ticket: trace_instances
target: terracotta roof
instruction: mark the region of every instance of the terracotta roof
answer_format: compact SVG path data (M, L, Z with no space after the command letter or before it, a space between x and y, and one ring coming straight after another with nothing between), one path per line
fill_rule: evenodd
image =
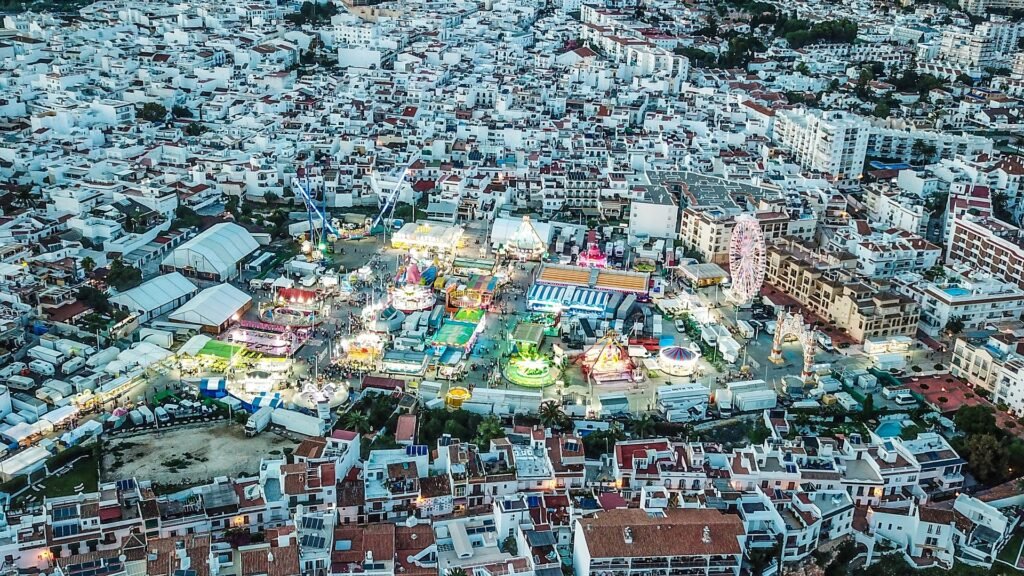
M745 534L742 522L738 516L710 509L667 509L665 517L651 516L645 511L637 509L617 509L603 512L594 517L580 520L581 529L592 558L616 558L682 556L731 555L742 554L742 549L739 540ZM702 534L707 526L710 537L706 542Z

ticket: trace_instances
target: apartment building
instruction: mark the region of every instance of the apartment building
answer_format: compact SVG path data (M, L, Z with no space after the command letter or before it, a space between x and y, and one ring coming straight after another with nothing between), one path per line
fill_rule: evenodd
M953 355L949 371L953 376L966 380L971 386L980 387L994 393L1001 378L1003 365L1016 354L1017 339L1008 334L997 333L979 338L958 337L953 346ZM1003 382L1004 387L1010 386L1010 379Z
M957 263L976 268L991 273L993 278L997 278L1024 288L1024 239L1020 228L992 217L986 218L977 218L967 214L953 221L952 231L948 243L946 258L948 263Z
M791 110L777 112L772 135L774 141L781 147L791 152L798 164L807 169L827 174L837 181L849 181L858 177L863 171L872 126L863 117L839 111Z
M846 226L838 228L829 240L829 246L836 250L850 252L857 260L857 272L869 278L878 279L889 278L902 273L922 271L932 268L938 261L942 254L941 249L913 232L893 228L882 230L874 230L866 220L850 220Z
M710 206L689 206L681 212L679 237L682 244L698 251L706 262L727 265L729 244L737 213L725 211L719 208ZM793 218L781 211L768 210L755 212L766 241L782 238L789 238L808 241L812 238L815 230L816 220L812 218Z
M983 329L990 324L994 325L1019 320L1024 312L1024 290L1014 284L992 278L990 273L979 273L959 274L950 269L946 269L946 276L936 281L927 281L922 275L915 273L901 274L893 279L892 287L895 292L912 299L920 305L920 329L932 337L940 336L945 330L948 323L955 318L964 322L964 331L973 331Z
M738 516L711 509L686 509L656 508L652 501L645 510L640 508L607 510L597 515L576 520L573 553L573 568L575 576L588 576L592 574L606 574L610 576L638 576L654 570L677 570L696 575L738 575L743 554L745 536L743 520Z

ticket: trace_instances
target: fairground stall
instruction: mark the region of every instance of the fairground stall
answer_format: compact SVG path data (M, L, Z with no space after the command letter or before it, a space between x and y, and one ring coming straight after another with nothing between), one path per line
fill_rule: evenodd
M499 278L496 276L472 274L467 280L451 284L446 291L446 308L449 313L455 312L457 309L468 308L489 309L499 288Z
M428 256L437 256L443 260L447 260L454 257L463 240L463 230L459 226L430 222L423 222L419 223L406 223L392 238L392 246L397 249L408 251L416 257Z
M309 335L309 331L304 328L293 329L289 327L268 323L243 320L220 336L219 340L243 346L249 350L255 351L265 355L283 357L290 357L305 343Z
M425 310L432 308L435 304L436 298L431 287L415 284L406 284L399 286L392 288L390 294L391 298L390 302L392 307L404 313Z
M601 268L605 268L608 264L608 260L606 254L601 251L597 238L596 231L592 230L587 233L586 249L577 256L577 264L582 267Z
M261 304L260 317L264 322L283 326L298 327L310 327L324 320L328 313L323 296L316 291L299 288L274 288L273 303Z

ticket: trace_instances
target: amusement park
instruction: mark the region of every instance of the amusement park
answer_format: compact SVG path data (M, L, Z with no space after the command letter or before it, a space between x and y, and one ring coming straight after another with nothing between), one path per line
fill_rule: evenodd
M394 191L384 195L375 215L332 218L300 169L295 186L306 207L306 221L292 227L298 254L272 275L249 279L251 297L243 303L224 303L231 315L214 330L196 334L176 354L183 375L198 378L203 396L235 403L253 414L265 406L289 409L317 419L325 430L368 381L416 395L429 407L444 406L491 414L535 412L542 403L554 400L580 416L606 416L654 411L683 420L702 418L728 380L762 378L767 386L802 352L802 383L813 386L816 341L801 316L779 309L770 347L757 342L768 330L749 330L751 310L768 313L761 294L766 264L765 238L755 215L737 215L729 241L727 269L685 257L685 250L660 241L628 245L623 229L538 221L528 216L501 216L488 223L464 224L393 217L405 174L396 172Z

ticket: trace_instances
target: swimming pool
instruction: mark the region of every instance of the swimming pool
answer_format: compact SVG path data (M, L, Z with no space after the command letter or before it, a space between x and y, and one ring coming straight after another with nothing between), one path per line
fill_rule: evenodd
M892 438L900 435L903 427L899 421L889 420L881 423L878 427L875 432L880 438Z
M950 296L965 296L971 293L969 290L959 287L949 287L942 290Z

